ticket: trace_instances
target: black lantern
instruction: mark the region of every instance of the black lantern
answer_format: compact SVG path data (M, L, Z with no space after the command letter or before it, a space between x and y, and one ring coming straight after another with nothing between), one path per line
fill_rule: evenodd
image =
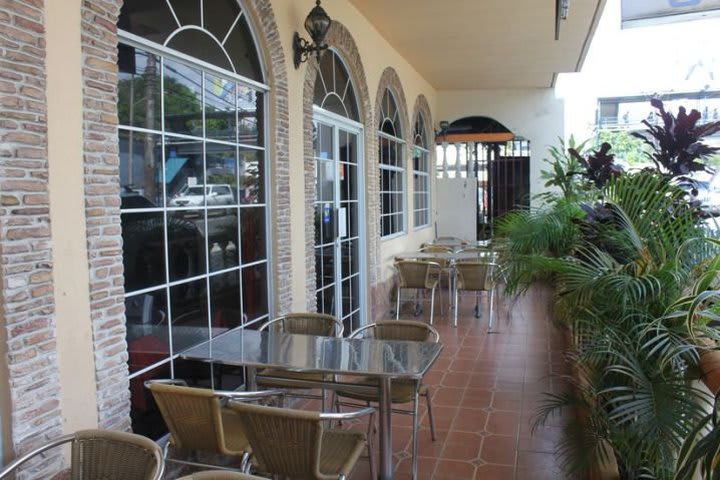
M325 37L332 21L324 10L320 5L320 0L316 0L316 6L311 10L306 19L304 25L312 40L312 43L302 39L296 31L293 38L294 63L296 70L301 63L308 60L310 53L315 52L319 62L320 53L329 47L324 42Z

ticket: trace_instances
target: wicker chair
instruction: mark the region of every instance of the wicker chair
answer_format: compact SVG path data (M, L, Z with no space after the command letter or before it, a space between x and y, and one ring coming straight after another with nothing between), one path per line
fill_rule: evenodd
M396 319L399 319L401 299L401 293L403 289L427 290L431 290L431 300L430 323L433 323L435 296L435 292L442 269L441 265L434 261L414 260L397 260L394 266L398 273L398 285L396 305Z
M490 307L488 326L488 332L492 331L493 317L494 290L495 286L494 271L497 265L491 257L490 259L475 261L465 261L457 262L455 266L456 274L454 297L455 310L453 324L456 328L459 308L459 291L474 291L478 293L484 291L488 292ZM480 317L479 304L479 298L476 300L475 313L476 318Z
M401 404L413 402L413 407L412 411L393 409L393 413L409 414L413 416L413 438L412 469L413 479L417 479L418 435L418 418L419 397L423 396L426 400L432 441L436 439L434 422L432 413L431 394L430 389L419 381L399 379L391 382L391 400L393 404ZM370 338L386 340L414 341L425 342L439 342L439 334L436 329L431 326L421 322L402 320L389 320L367 325L358 329L351 334L349 338ZM336 392L337 398L344 397L369 403L379 401L378 394L366 394L350 389L346 390L339 388ZM343 379L350 382L376 386L379 384L375 378ZM357 407L361 406L337 400L336 405L339 411L340 405L344 405Z
M178 480L267 480L263 478L243 473L227 471L228 470L209 470L207 471L197 472L190 475L179 478Z
M369 408L349 414L322 413L300 410L294 410L232 402L228 406L237 413L244 428L253 451L253 459L260 472L301 480L320 480L345 479L349 477L364 448L368 446L371 468L371 477L376 478L373 455L364 433L341 429L324 429L323 421L346 420L370 414L371 425L375 409Z
M344 330L343 324L332 315L317 313L291 313L265 323L259 330L273 329L280 332L295 334L333 337L334 336L341 337ZM274 369L264 369L256 373L256 382L259 387L268 388L299 389L307 389L301 382L322 382L328 380L327 375L316 373L293 372ZM322 410L325 411L325 391L323 391L320 397L316 395L291 394L295 396L313 398L320 398L322 402Z
M70 478L74 480L95 480L99 479L128 480L159 480L165 471L161 448L154 442L146 437L126 432L102 430L82 430L56 439L24 455L7 465L0 473L0 480L9 477L20 465L50 449L66 443L71 443L71 455Z
M231 399L244 400L257 400L283 396L283 392L276 390L253 392L229 392L189 387L182 380L151 380L145 383L152 393L170 433L170 437L165 446L164 456L167 461L188 465L210 468L218 466L177 458L171 458L168 454L171 446L174 452L196 455L200 453L236 457L241 463L236 469L243 472L247 466L250 451L247 439L236 414L224 405Z

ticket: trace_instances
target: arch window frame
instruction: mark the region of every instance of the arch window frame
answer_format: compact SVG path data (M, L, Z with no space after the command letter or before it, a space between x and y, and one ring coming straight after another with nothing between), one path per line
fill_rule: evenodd
M126 214L159 215L163 220L164 281L139 288L125 289L125 301L134 302L142 308L144 319L148 296L159 295L166 303L162 316L168 327L168 353L129 373L129 382L142 382L148 375L168 369L171 377L175 377L180 353L188 345L176 345L176 339L171 326L174 321L171 290L204 281L208 336L203 341L220 333L214 326L218 309L213 298L215 289L233 275L238 279L236 291L239 304L238 323L234 328L255 328L274 316L273 283L274 262L272 244L273 235L271 183L272 173L268 143L270 102L268 93L272 89L266 84L166 46L182 30L201 30L213 38L213 34L201 26L187 24L171 32L162 44L118 28L118 43L156 57L160 92L158 109L160 113L159 125L150 128L134 125L132 118L127 124L118 122L117 131L121 144L123 135L152 135L158 138L160 147L158 177L155 181L161 184L162 200L155 206L144 208L120 208L121 217ZM179 133L168 130L165 117L165 65L170 61L200 73L202 133ZM202 144L202 181L199 185L205 185L202 204L192 207L172 207L167 192L168 161L166 138ZM204 270L181 278L173 278L169 265L171 261L169 247L171 232L168 223L172 215L177 214L181 217L196 210L201 212L203 219ZM233 83L233 99L235 111L234 140L214 138L208 135L206 100L211 78ZM236 191L234 201L229 204L211 205L209 199L211 183L208 158L211 152L206 146L211 145L235 149L234 166ZM212 265L215 245L207 225L228 210L237 211L236 243L236 263L229 267ZM240 137L240 87L254 92L256 133L261 142L246 142ZM263 223L256 248L260 252L259 257L246 259L242 249L243 235L242 216L261 218ZM245 279L259 273L263 287L267 293L259 315L248 318L248 307L245 303ZM246 192L243 177L246 173L247 163L242 167L242 159L245 154L256 164L260 178L255 187L263 196L257 202L241 200L241 192ZM266 66L260 53L258 38L249 19L247 23L257 55L262 79L267 78ZM247 10L242 1L236 0L240 13L228 31L229 34ZM209 366L210 381L214 383L213 367ZM123 170L122 150L119 170ZM228 256L228 246L222 254ZM259 93L263 99L257 101Z
M380 218L380 239L387 240L407 234L407 195L406 162L405 153L406 143L403 137L401 115L395 95L389 87L384 90L380 106L380 120L378 128L378 157L380 180L379 214ZM386 126L392 133L385 132Z
M431 223L431 217L430 213L432 197L430 180L431 176L431 166L430 151L428 147L428 138L427 131L425 127L426 123L422 112L418 112L414 127L413 158L413 225L415 230L418 230L430 227Z

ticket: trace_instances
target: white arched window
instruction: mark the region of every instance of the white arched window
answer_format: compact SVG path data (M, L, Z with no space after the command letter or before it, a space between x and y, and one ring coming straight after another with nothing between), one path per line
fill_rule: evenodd
M208 386L220 380L227 389L241 378L203 364L190 364L179 359L177 353L234 327L256 325L269 317L268 228L265 130L266 100L263 69L248 20L238 0L125 0L119 17L118 90L119 143L125 303L131 389L133 430L153 436L157 434L156 413L146 401L142 382L153 377L178 377Z
M406 189L404 151L404 143L397 104L390 90L386 89L382 99L380 110L379 139L379 155L381 187L380 192L380 207L381 237L389 237L401 234L405 231L405 201Z
M425 122L421 113L418 114L414 129L413 156L413 184L414 188L413 193L413 219L415 228L420 228L429 226L430 222L430 206L431 202L430 175L430 160Z

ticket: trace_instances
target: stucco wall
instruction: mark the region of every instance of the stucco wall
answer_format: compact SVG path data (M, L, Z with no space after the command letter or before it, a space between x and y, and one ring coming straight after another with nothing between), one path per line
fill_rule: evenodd
M543 190L543 183L540 179L540 171L546 167L542 160L547 157L547 147L557 145L558 139L564 135L564 111L563 100L556 98L554 89L520 89L512 90L438 91L438 107L436 121L446 120L450 122L466 116L477 115L491 117L503 124L514 133L531 141L530 181L532 197Z

